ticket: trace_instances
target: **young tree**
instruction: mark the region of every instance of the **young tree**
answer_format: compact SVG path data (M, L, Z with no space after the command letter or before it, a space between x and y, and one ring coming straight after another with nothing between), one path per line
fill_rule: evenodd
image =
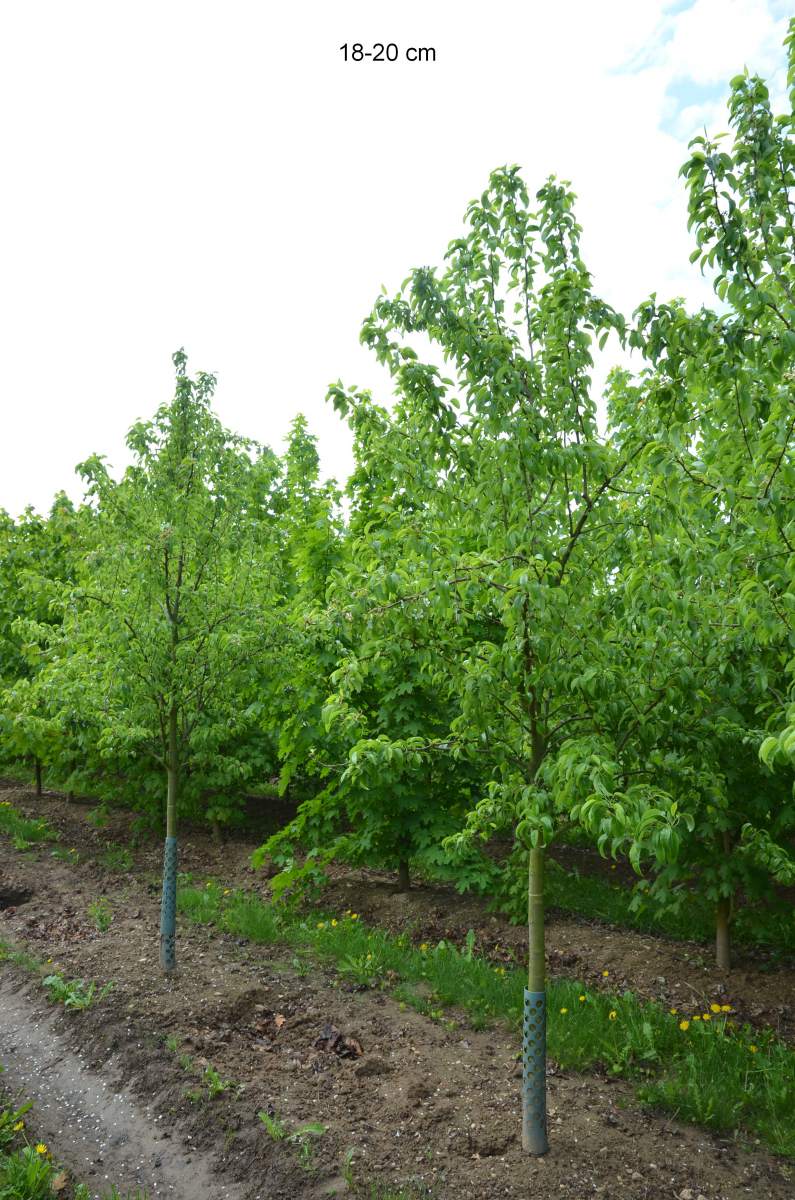
M642 348L654 366L638 389L624 388L613 413L616 426L648 438L648 449L635 480L658 538L656 550L639 545L633 553L636 574L647 574L655 557L660 602L678 633L692 644L699 657L690 691L675 707L681 728L662 735L688 762L680 790L694 824L675 870L662 873L656 884L663 895L677 873L698 872L716 906L716 945L720 965L729 966L729 917L739 890L750 896L770 892L770 882L795 880L795 859L788 848L795 825L795 804L789 790L748 758L759 748L768 762L784 761L782 739L764 737L764 727L779 728L795 661L795 266L793 196L795 189L795 24L792 20L788 34L790 111L774 117L764 81L747 73L732 79L729 109L732 142L720 137L696 137L682 171L689 190L690 223L697 244L690 258L712 273L723 311L688 314L681 304L660 304L654 297L641 307L631 341ZM673 576L661 559L676 560Z
M398 296L379 300L361 335L391 372L397 397L392 415L374 408L368 396L332 388L333 403L349 417L363 448L358 470L368 483L386 476L396 517L382 516L369 549L370 657L399 630L429 684L460 695L460 708L444 738L417 736L361 741L350 754L377 769L400 753L408 766L440 753L485 760L491 772L485 797L470 810L464 837L485 836L508 825L529 854L529 976L525 999L523 1145L531 1153L546 1152L543 885L544 849L571 816L556 783L556 759L575 729L599 728L589 696L603 693L626 710L626 647L609 634L609 578L630 514L621 510L622 480L645 444L627 437L618 448L600 436L591 384L592 342L624 329L622 319L592 293L590 277L581 259L571 192L551 179L538 193L536 214L516 168L495 171L482 198L468 209L468 233L450 245L444 275L429 269L414 270ZM624 824L650 840L657 833L675 845L676 809L655 804L655 790L636 784L622 796ZM419 334L432 348L430 360L418 358ZM379 634L378 611L390 618ZM442 375L441 358L455 378ZM384 548L399 541L400 555Z
M240 745L256 753L259 710L255 701L258 681L278 649L278 628L272 617L281 602L276 505L279 465L275 455L225 431L209 407L216 380L209 374L187 375L185 354L175 353L176 389L173 401L161 407L151 421L134 424L127 439L136 461L115 484L100 458L91 458L80 467L97 508L98 543L66 608L60 652L52 665L47 684L76 711L86 713L99 730L100 753L122 765L144 760L156 766L164 779L166 829L159 958L165 971L174 970L178 808L185 783L203 788L209 762L220 779L239 784L249 774Z
M62 492L56 496L47 519L28 509L16 523L6 513L0 513L0 727L4 757L32 760L37 794L41 795L44 768L60 757L61 739L57 722L44 704L37 681L47 662L47 644L58 632L62 615L58 599L63 587L73 583L93 520L88 508L77 510Z

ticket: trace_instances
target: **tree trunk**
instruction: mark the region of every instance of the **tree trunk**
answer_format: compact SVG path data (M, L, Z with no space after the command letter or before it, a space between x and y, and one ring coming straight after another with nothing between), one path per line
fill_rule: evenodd
M398 893L404 893L410 891L410 871L408 859L401 859L398 865Z
M722 897L717 901L716 912L716 961L719 969L728 971L731 967L730 954L730 931L731 901L729 897Z
M540 845L531 849L529 857L528 909L529 957L528 985L524 997L523 1084L522 1097L522 1148L528 1154L541 1155L548 1151L546 1107L546 1012L544 910L543 899L544 877L544 848Z
M34 760L36 796L41 797L43 792L42 783L42 763L38 756Z
M160 965L165 972L173 971L176 966L175 943L177 852L176 822L177 802L179 783L179 751L176 707L172 705L169 715L167 763L167 785L166 830L160 928Z

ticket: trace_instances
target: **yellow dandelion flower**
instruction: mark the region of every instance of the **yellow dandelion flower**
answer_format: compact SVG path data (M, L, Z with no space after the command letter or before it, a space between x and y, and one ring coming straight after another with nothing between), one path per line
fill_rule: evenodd
M357 913L351 913L350 916L351 920L355 920L354 921L359 919L359 914Z
M616 1010L611 1010L608 1015L609 1020L614 1021L616 1020L618 1015Z
M712 1019L710 1013L704 1013L702 1016L702 1020L705 1021L709 1021Z
M578 997L578 999L580 1003L584 1003L586 1000L586 995L583 994Z
M38 1143L35 1147L36 1153L40 1155L45 1155L49 1152L46 1144L42 1143Z
M428 943L424 942L420 944L419 948L421 952L426 952L428 949Z
M337 919L332 919L331 922L331 926L335 928L338 924L338 923Z
M693 1021L699 1021L701 1020L701 1016L699 1014L695 1014L692 1018Z
M20 1132L24 1127L24 1120L20 1120L13 1125L13 1132Z
M670 1014L673 1015L677 1015L678 1011L675 1007L669 1010Z
M758 1049L759 1048L755 1045L751 1044L750 1046L749 1044L749 1051L753 1054L757 1053Z
M326 923L323 921L319 921L317 924L317 929L321 930L325 928Z
M602 972L602 976L606 978L607 977L609 976L609 970L605 969Z
M231 889L227 888L223 890L223 895L229 895L231 891Z
M726 1013L732 1012L732 1006L728 1004L720 1005L720 1011Z
M684 1019L679 1022L679 1029L683 1031L687 1031L690 1026L690 1020Z
M567 1007L563 1007L560 1009L560 1013L564 1015L568 1013L568 1009Z

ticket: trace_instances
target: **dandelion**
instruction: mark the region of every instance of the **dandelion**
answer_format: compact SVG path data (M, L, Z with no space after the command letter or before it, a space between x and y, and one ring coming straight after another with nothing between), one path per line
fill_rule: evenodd
M19 1119L13 1126L13 1132L20 1132L24 1127L24 1121Z
M706 1021L710 1021L712 1019L710 1013L704 1013L702 1016L702 1020L706 1022Z
M568 1013L568 1008L563 1006L560 1010L560 1014L564 1015Z
M616 1020L618 1015L616 1010L611 1010L608 1015L609 1020L614 1021Z
M679 1022L679 1029L683 1031L687 1031L690 1026L690 1020L684 1019Z
M223 890L223 895L225 896L230 894L231 890L232 889L227 888Z
M749 1049L750 1053L755 1054L757 1053L758 1049L757 1045L752 1044L750 1046L749 1044Z
M675 1007L669 1010L670 1014L673 1015L677 1015L678 1011Z
M355 921L359 919L359 914L357 913L351 913L350 916L351 920Z
M420 944L419 948L422 953L427 952L428 948L428 942L424 942Z
M726 1013L732 1012L732 1006L728 1004L720 1005L720 1011Z
M320 921L318 922L317 923L317 930L321 930L325 929L326 924L324 921Z
M42 1143L37 1143L35 1147L36 1153L40 1155L45 1155L49 1152L46 1144Z
M505 976L505 967L498 966L493 969L495 973L501 976Z
M578 999L580 1003L584 1003L586 1000L586 995L583 994L578 997Z
M331 921L331 925L332 927L336 927L338 923L337 919L332 919Z
M693 1021L699 1021L701 1020L701 1016L699 1014L695 1014L692 1018Z
M712 1003L710 1006L711 1013L716 1014L720 1013L722 1010L721 1006L716 1003Z
M606 978L607 977L609 976L609 970L605 969L602 972L602 976Z

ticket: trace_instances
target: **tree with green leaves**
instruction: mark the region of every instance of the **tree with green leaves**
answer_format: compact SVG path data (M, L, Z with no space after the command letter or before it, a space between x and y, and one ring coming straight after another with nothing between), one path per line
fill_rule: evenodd
M89 459L80 467L96 510L97 537L77 586L66 599L61 641L44 682L61 706L86 715L98 731L98 751L124 771L144 762L163 782L166 836L161 921L161 964L167 972L175 967L175 904L178 810L188 788L204 796L208 781L235 793L254 770L262 771L261 722L258 688L263 673L273 666L280 638L276 612L281 602L278 514L279 462L273 453L227 432L210 409L215 379L204 372L189 378L184 352L175 353L176 387L174 399L161 407L151 421L134 424L126 440L135 460L117 484L100 458ZM225 814L214 797L207 815L218 819Z
M625 387L612 415L617 427L648 438L636 482L658 540L633 550L636 578L647 576L652 560L668 600L669 619L698 650L700 662L675 710L681 724L674 741L702 782L689 790L685 807L694 823L674 871L663 872L657 882L664 899L669 883L695 870L716 905L718 962L729 966L729 920L738 896L770 895L771 883L795 881L795 860L790 849L795 813L791 787L752 763L757 750L769 765L786 760L787 731L780 735L780 718L791 694L795 644L795 239L793 196L795 189L795 23L791 21L788 36L790 107L784 115L773 115L765 81L746 72L731 81L729 116L731 136L696 137L682 172L688 188L690 221L697 245L690 258L711 274L722 308L689 314L681 303L660 304L654 296L639 309L630 341L641 348L652 365L637 388Z
M535 213L517 168L495 171L484 194L467 212L468 233L450 244L446 271L414 270L396 298L380 298L361 335L390 370L397 397L392 414L374 406L368 395L332 388L331 400L349 418L362 447L359 471L380 504L369 554L370 659L399 635L415 647L416 670L434 688L458 694L460 707L443 736L419 735L359 741L348 760L366 760L373 772L401 755L408 766L441 753L485 762L488 783L471 809L457 843L509 827L529 857L529 976L526 994L523 1144L532 1154L546 1151L544 1060L545 998L543 874L545 848L574 817L566 790L558 786L556 764L575 731L599 730L590 697L604 694L626 714L637 675L626 671L631 652L610 630L610 582L631 513L621 509L623 480L646 444L626 436L618 447L600 435L591 381L593 343L624 332L622 318L595 295L580 250L571 192L552 179L538 193ZM676 844L677 806L643 781L611 795L611 805L637 837ZM356 662L347 664L339 703L355 704ZM631 738L643 719L637 704L625 731ZM429 350L424 362L415 348L421 340Z
M57 600L63 587L73 582L92 526L92 513L85 507L77 511L64 493L58 494L46 519L28 508L17 522L0 512L0 728L3 757L33 762L37 794L41 794L44 769L61 755L61 738L57 722L44 704L36 682L47 662L47 642L58 634L62 614Z

